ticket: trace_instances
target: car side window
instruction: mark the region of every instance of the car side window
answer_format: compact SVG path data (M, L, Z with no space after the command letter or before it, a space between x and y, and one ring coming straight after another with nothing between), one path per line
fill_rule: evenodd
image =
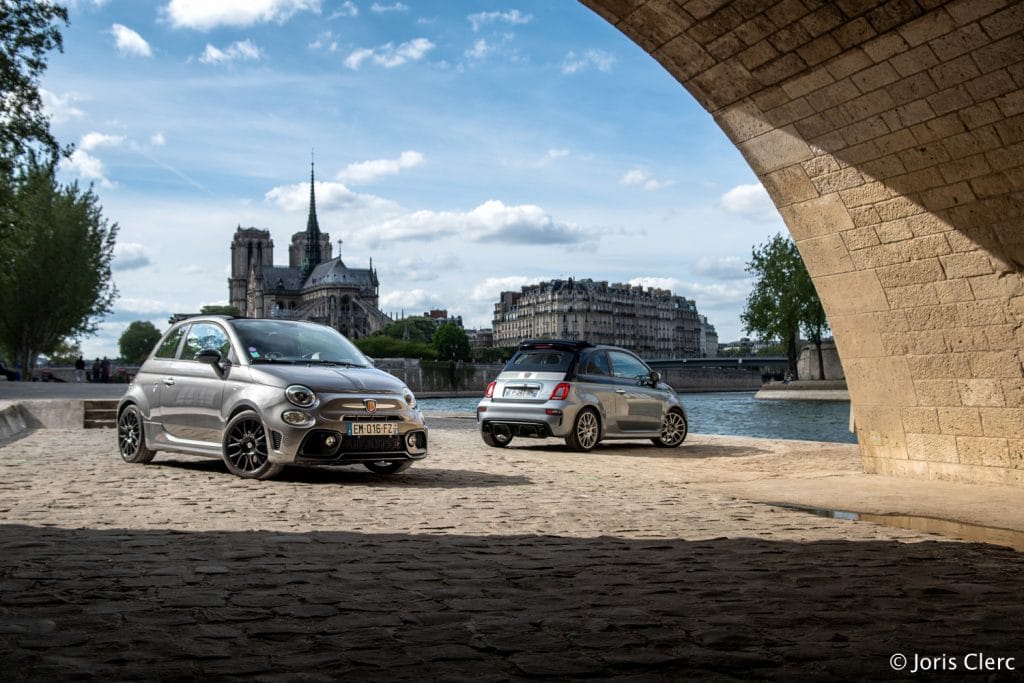
M220 326L210 323L197 323L190 326L180 356L181 360L195 360L199 352L212 349L220 352L223 357L227 357L230 351L230 342L225 331Z
M158 358L171 359L175 357L179 343L185 331L185 326L181 326L169 334L156 350L154 357Z
M638 359L630 354L618 351L610 351L609 354L611 360L612 374L615 378L623 380L628 380L634 383L643 383L650 376L650 370Z
M602 351L598 351L587 355L580 374L596 376L610 376L611 372L607 355Z

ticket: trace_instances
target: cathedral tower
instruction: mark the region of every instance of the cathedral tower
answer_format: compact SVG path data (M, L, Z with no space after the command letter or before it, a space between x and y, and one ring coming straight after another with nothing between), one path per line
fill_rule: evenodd
M238 226L231 245L231 275L229 279L230 305L235 306L243 316L247 315L247 286L250 270L257 267L273 265L273 243L269 231L255 228L244 228Z

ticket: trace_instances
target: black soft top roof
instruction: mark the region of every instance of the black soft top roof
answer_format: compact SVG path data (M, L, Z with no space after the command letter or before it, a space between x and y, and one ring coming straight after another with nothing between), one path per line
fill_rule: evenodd
M525 350L551 348L563 350L573 350L575 351L595 346L588 341L582 340L554 339L529 339L520 343L518 350Z

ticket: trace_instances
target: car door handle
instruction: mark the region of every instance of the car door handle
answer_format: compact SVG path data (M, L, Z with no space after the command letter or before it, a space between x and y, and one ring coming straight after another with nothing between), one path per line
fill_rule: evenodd
M170 386L174 385L175 381L173 377L166 377L162 380L165 385Z
M625 394L626 392L626 390L622 389L619 389L615 390L615 393L621 394Z

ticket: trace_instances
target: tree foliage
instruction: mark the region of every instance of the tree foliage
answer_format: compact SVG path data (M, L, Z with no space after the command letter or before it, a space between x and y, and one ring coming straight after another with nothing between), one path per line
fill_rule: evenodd
M373 358L409 358L432 359L436 358L436 352L432 346L424 342L412 342L380 334L377 334L352 340L355 345L365 354Z
M30 151L46 151L50 161L55 160L61 150L49 130L49 122L44 111L39 91L39 83L46 66L46 53L53 49L62 50L62 37L58 24L67 24L67 10L44 0L0 0L0 174L8 179Z
M741 318L747 332L757 334L762 341L784 344L792 375L797 376L797 360L799 336L802 329L820 344L821 336L827 327L824 311L805 265L794 243L787 237L777 234L767 242L752 250L752 259L747 265L747 271L755 277L754 289L749 296Z
M438 358L444 360L471 360L471 349L468 337L464 330L454 323L446 323L435 330L431 343L437 352Z
M437 328L436 324L430 317L414 316L395 321L386 325L374 334L412 342L430 343Z
M137 363L141 364L152 350L162 335L159 329L149 321L133 321L125 330L119 338L119 347L121 358L128 363Z
M93 190L82 192L75 183L65 187L59 186L54 176L54 165L30 162L12 183L11 199L0 217L0 343L19 360L29 380L36 355L51 352L64 338L78 338L95 332L100 318L110 311L117 292L110 278L117 226L104 220Z

